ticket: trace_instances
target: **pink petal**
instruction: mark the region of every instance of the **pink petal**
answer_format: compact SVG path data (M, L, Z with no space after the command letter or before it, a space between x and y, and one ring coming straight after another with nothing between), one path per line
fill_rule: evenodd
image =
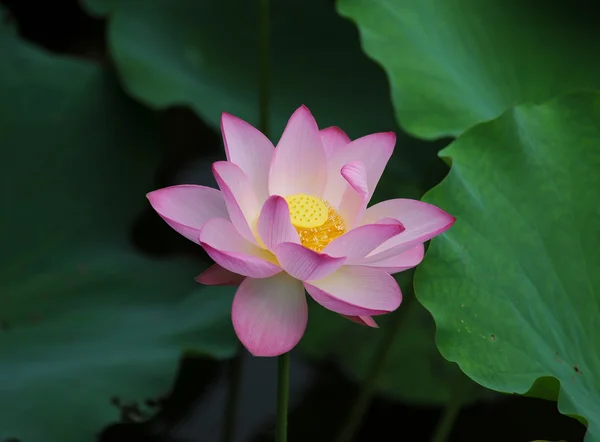
M409 250L439 234L444 232L454 224L455 218L436 206L416 200L406 199L395 199L379 203L367 209L360 224L369 224L378 219L388 217L397 219L407 228L402 234L390 239L376 249L364 259L363 264L378 262Z
M232 320L235 331L242 344L255 356L278 356L291 350L300 340L306 328L308 315L308 309L303 287L301 282L294 279L284 273L265 279L258 279L246 278L239 287L234 297L232 309Z
M316 197L321 197L325 184L327 171L325 154L317 125L308 108L302 106L292 115L276 148L269 174L269 188L270 194L284 196L302 193Z
M297 232L291 223L288 204L284 198L275 195L268 198L263 207L261 213L258 219L258 232L260 237L269 250L274 250L275 246L283 242L290 242L299 244L300 240Z
M369 192L368 199L371 197L390 157L391 157L396 140L396 135L392 132L373 134L354 140L343 148L338 150L332 157L328 158L327 184L322 198L327 201L334 207L339 207L345 189L344 180L340 172L343 165L356 161L362 162L366 170L367 186Z
M391 218L387 218L379 221L378 223L365 225L358 227L333 240L330 244L326 246L323 252L335 257L344 256L347 258L346 265L351 265L360 262L366 256L384 242L397 235L402 233L405 229L401 222Z
M366 326L374 328L379 328L379 327L373 318L369 316L354 316L340 315L342 316L347 319L348 319L353 322Z
M281 272L281 268L277 265L273 255L269 252L245 240L238 232L230 221L218 218L214 218L203 225L199 235L200 243L211 258L222 267L234 273L255 278L266 278Z
M352 266L344 266L336 272L318 281L305 282L304 286L314 300L329 310L348 316L369 316L387 313L397 309L402 299L400 288L394 278L382 270L368 267Z
M164 188L151 192L146 195L154 210L176 231L188 239L198 244L198 234L203 224L213 218L229 218L223 196L219 190L203 186L193 185L178 185Z
M213 173L218 184L223 194L229 217L239 233L248 241L256 244L256 240L251 227L256 220L260 211L261 207L254 193L248 178L240 168L240 167L230 162L225 161L213 162Z
M232 272L216 264L214 264L194 279L201 284L215 286L237 286L244 280L244 276Z
M227 113L223 113L221 119L221 127L224 141L225 149L228 161L238 165L248 178L254 193L261 205L269 196L268 189L268 174L274 151L274 147L270 140L262 133L251 125L244 121L234 116Z
M341 174L346 182L346 189L341 200L338 211L346 223L347 228L351 229L355 227L363 215L369 200L369 194L367 184L366 169L363 163L359 161L355 161L344 165L341 170Z
M416 266L422 261L424 254L424 244L419 244L419 245L409 250L389 258L383 260L364 264L370 267L376 267L390 274L393 274L407 270Z
M346 146L351 140L342 130L337 127L332 126L321 130L320 132L322 141L326 156L330 157L340 149Z
M342 266L346 262L346 257L333 257L326 254L316 252L296 243L287 242L279 244L275 248L275 254L280 264L286 272L295 278L303 281L307 280L320 279L334 272Z

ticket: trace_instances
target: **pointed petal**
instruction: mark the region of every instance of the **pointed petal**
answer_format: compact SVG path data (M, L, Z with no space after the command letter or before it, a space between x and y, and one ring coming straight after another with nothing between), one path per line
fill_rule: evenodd
M218 218L214 218L203 225L199 235L200 243L210 257L222 267L234 273L255 278L266 278L281 272L281 268L276 264L273 255L269 252L245 240L238 232L230 221Z
M366 170L368 194L368 199L370 199L383 172L388 161L392 154L396 140L396 135L392 132L376 133L354 140L328 159L327 184L322 198L327 201L334 207L339 207L345 187L341 187L339 183L343 180L340 172L343 165L356 161L361 161L364 165Z
M367 209L360 224L368 224L384 217L396 218L407 228L403 233L385 242L364 259L363 264L372 263L395 256L413 248L450 228L456 219L436 206L416 200L406 199L395 199L379 203Z
M213 218L229 218L223 196L219 190L203 186L193 185L177 185L156 190L146 195L154 210L176 231L188 239L198 244L198 234L203 224Z
M353 322L366 326L373 328L379 328L379 327L373 318L369 316L354 316L340 315L347 319Z
M239 287L234 297L232 309L232 320L235 331L242 344L255 356L278 356L291 350L300 340L304 333L307 323L308 311L305 293L301 282L296 280L284 273L265 279L258 279L246 278Z
M340 128L333 126L321 130L320 132L322 141L326 156L330 157L340 149L346 146L351 140Z
M296 229L292 226L289 213L289 208L285 199L279 196L275 195L268 198L263 207L261 213L258 219L258 232L260 237L269 250L274 250L275 246L283 242L290 242L300 244L300 240Z
M399 254L383 260L374 262L366 263L364 265L381 269L390 274L394 274L400 272L410 269L418 265L422 260L424 256L424 244L419 244L418 246ZM362 266L362 263L357 264Z
M251 186L248 178L238 166L230 162L225 161L213 162L213 173L218 184L223 194L229 217L239 233L248 241L256 244L256 239L252 231L251 226L255 223L261 208Z
M276 148L269 174L269 190L271 195L289 196L295 194L302 193L316 197L321 197L325 184L327 171L325 154L317 125L308 108L302 106L292 115Z
M382 270L368 267L352 266L344 266L336 272L318 281L305 282L304 286L314 300L329 310L348 316L369 316L387 313L397 309L402 299L400 288L394 278Z
M248 178L253 191L259 203L261 204L269 197L268 188L268 174L274 151L274 147L270 140L261 132L246 122L234 116L227 113L223 113L221 119L221 126L227 159L238 166Z
M341 170L341 174L346 182L346 188L344 192L338 209L340 214L346 223L347 228L351 229L355 227L363 215L369 200L369 194L367 184L366 169L363 163L359 161L355 161L344 165Z
M237 286L244 280L244 276L234 273L216 264L214 264L195 278L196 282L204 285L217 286Z
M343 256L347 258L346 265L350 265L361 262L362 259L384 242L397 235L402 233L405 229L401 222L391 218L385 218L374 224L369 224L358 227L333 240L330 244L326 246L322 252L336 257Z
M316 252L305 247L299 244L289 242L280 244L275 247L275 254L280 264L286 272L295 278L303 281L307 280L320 279L334 272L342 266L346 262L346 257L333 257L326 254Z

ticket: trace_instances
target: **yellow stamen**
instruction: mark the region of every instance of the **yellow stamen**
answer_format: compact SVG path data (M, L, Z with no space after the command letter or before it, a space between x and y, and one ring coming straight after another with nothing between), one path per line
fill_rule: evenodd
M298 232L302 245L315 251L320 252L332 241L346 232L345 223L341 216L323 200L304 194L296 194L285 198L288 204L289 208L291 222Z

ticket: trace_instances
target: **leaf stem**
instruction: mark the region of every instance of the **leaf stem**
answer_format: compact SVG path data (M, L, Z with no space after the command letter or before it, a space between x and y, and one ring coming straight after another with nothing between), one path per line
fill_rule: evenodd
M409 308L409 304L414 296L407 297L402 307L387 324L384 334L375 350L362 385L358 396L349 415L335 442L351 442L360 426L366 412L371 404L373 397L377 380L382 370L401 324L405 315Z
M463 389L465 382L461 382L459 381L452 390L451 396L444 408L435 428L431 442L446 442L451 432L462 406L464 394Z
M242 376L243 358L242 348L240 347L229 364L228 371L228 381L229 387L226 406L225 417L222 432L222 442L235 442L235 436L237 409Z
M260 105L260 129L268 138L269 136L269 78L269 57L270 35L270 9L269 0L259 0L260 4L260 64L259 62L260 70L259 101Z
M278 357L278 376L277 399L277 410L276 433L276 442L287 442L287 417L288 411L289 389L290 365L290 355L288 351Z

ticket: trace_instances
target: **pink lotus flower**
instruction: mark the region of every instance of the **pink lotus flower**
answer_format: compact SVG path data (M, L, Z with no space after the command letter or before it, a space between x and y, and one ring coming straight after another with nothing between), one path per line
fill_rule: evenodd
M291 117L276 149L262 133L247 123L229 114L223 114L221 122L227 160L213 163L213 172L221 190L195 185L178 185L157 190L147 195L152 206L171 227L190 240L202 246L216 264L197 277L198 282L209 285L239 285L232 305L232 322L237 335L245 347L255 356L276 356L291 350L301 339L307 324L307 305L305 290L317 303L353 321L377 328L372 316L393 312L402 303L401 291L392 274L414 267L422 261L424 250L423 243L448 229L456 219L437 207L416 200L402 199L389 200L366 208L395 146L395 133L376 133L352 141L337 127L320 130L309 110L302 105Z

